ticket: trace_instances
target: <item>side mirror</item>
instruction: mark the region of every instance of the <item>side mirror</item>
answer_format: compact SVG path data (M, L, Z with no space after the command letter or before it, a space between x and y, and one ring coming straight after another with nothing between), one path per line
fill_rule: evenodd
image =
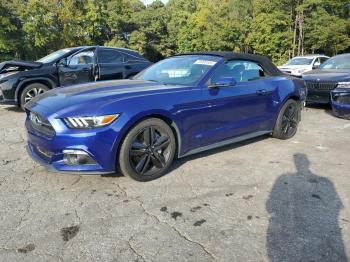
M227 87L234 86L237 84L237 80L236 82L235 78L231 77L225 77L221 78L217 80L213 83L212 82L210 86L209 84L209 88Z
M64 59L59 60L57 64L57 66L61 66L66 67L68 66L68 63L67 58L62 58Z

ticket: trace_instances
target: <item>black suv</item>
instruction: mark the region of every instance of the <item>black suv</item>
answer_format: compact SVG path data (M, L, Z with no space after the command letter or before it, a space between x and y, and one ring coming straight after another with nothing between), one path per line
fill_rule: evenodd
M87 47L78 47L62 49L48 55L35 62L19 61L9 61L0 63L0 103L5 104L12 104L22 106L35 96L55 87L64 86L80 83L93 81L119 79L124 79L129 78L148 67L151 63L135 51L129 49L93 46Z

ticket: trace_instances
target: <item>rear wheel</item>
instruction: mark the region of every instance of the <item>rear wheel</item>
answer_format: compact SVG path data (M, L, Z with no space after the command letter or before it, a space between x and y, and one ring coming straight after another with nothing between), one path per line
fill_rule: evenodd
M298 126L300 120L301 108L298 102L292 99L290 99L284 104L279 113L273 132L272 136L276 138L283 139L288 139L292 137L296 134Z
M163 120L155 118L150 118L139 123L129 131L124 140L121 147L118 158L119 168L122 174L130 177L138 181L149 181L158 178L166 173L173 161L176 149L176 144L174 135L172 130Z
M46 85L39 83L32 83L34 84L30 84L26 87L24 89L21 94L20 99L20 105L23 110L24 110L24 105L36 96L41 94L49 90L49 89Z

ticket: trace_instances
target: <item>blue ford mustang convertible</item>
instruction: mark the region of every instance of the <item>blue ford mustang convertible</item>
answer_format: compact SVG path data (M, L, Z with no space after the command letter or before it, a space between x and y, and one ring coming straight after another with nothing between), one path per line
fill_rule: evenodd
M226 52L205 52L177 55L159 62L138 74L133 80L122 80L83 84L49 91L31 100L26 106L27 117L26 126L28 133L28 152L34 159L53 170L88 173L112 173L118 171L139 181L149 181L165 174L175 157L182 157L205 150L269 133L275 138L288 139L295 135L300 118L300 111L306 95L303 81L281 73L267 58L255 55Z

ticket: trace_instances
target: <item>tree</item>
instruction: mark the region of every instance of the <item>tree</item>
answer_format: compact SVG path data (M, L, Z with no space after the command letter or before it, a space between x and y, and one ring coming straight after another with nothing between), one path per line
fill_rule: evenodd
M24 57L25 50L24 49L22 43L24 35L22 29L21 20L17 17L15 8L16 4L14 1L0 0L0 58L7 59L15 58L19 59Z
M286 4L281 1L272 1L268 3L266 1L258 0L253 1L253 11L254 15L252 19L251 31L249 33L246 42L250 44L254 52L260 54L269 56L270 58L278 63L282 62L288 59L292 45L292 39L293 35L290 29L291 27L292 21Z
M147 6L139 0L0 0L0 60L15 58L35 59L60 48L85 45L103 45L132 48L154 61L181 52L208 50L222 50L257 53L271 57L274 62L281 63L293 56L308 53L318 52L330 55L350 51L350 7L349 0L257 0L170 0L165 4L158 0Z

